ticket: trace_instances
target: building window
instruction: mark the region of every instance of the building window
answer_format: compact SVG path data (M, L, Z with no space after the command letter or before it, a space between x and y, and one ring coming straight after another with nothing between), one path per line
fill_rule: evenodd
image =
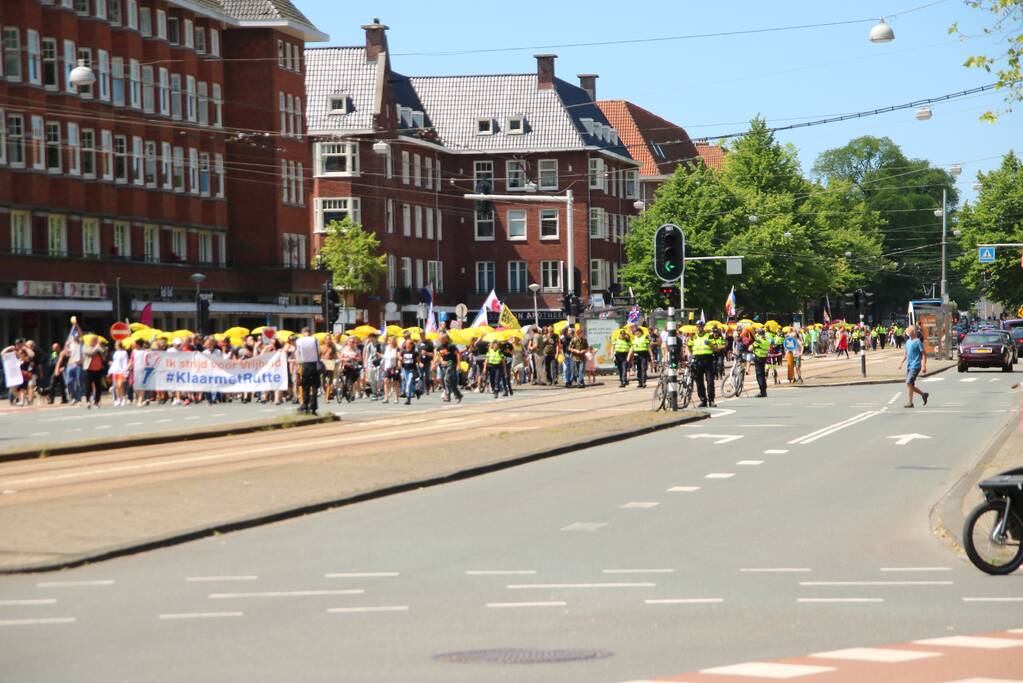
M120 26L122 22L121 0L106 0L107 6L107 17L111 25ZM97 0L98 2L103 0Z
M198 26L194 28L194 46L197 53L201 54L205 54L207 50L206 33L205 29Z
M354 142L346 143L317 143L315 147L317 176L359 176L359 166L358 143Z
M142 36L147 37L151 37L152 33L152 10L148 7L139 7L139 30Z
M490 161L476 161L474 164L474 187L476 192L485 194L493 191L493 163Z
M432 284L435 293L441 293L444 291L443 276L443 263L440 261L431 261L427 260L427 284Z
M638 197L637 189L638 171L636 170L629 170L626 172L625 189L625 197L631 199L637 199Z
M198 112L198 122L200 126L209 126L209 110L208 83L199 80L197 88Z
M145 225L143 228L143 253L144 259L148 262L158 262L160 257L160 228L156 225Z
M124 106L125 101L124 65L123 58L117 57L111 58L112 88L112 101L115 106Z
M170 143L161 142L161 170L163 181L163 189L169 190L173 189L172 178L172 153Z
M217 179L216 197L221 198L225 197L225 177L223 156L220 154L215 154L215 172Z
M94 218L85 218L82 222L82 253L84 257L91 258L95 258L99 257L100 251L99 220Z
M481 293L485 293L489 292L495 288L494 283L495 263L491 261L476 262L476 292Z
M37 85L41 84L41 72L42 68L40 39L37 31L30 29L26 30L26 45L28 69L27 70L27 78L29 83Z
M286 59L285 44L283 40L277 39L277 50L278 66L281 68L285 68L286 64Z
M428 207L424 208L425 220L425 234L426 238L432 240L434 237L434 216L433 209Z
M403 184L410 184L410 157L409 152L403 150L401 154L402 172L402 178Z
M88 67L93 67L92 56L92 52L91 48L81 47L78 50L78 60ZM81 97L87 99L92 99L93 95L93 85L81 85L76 86Z
M589 210L589 234L591 238L607 238L606 225L606 214L603 208L591 207Z
M198 194L199 190L198 175L198 150L195 148L189 148L189 192L193 194Z
M178 45L180 42L179 18L172 16L167 16L167 39L171 45Z
M109 181L113 179L114 168L113 145L113 140L112 133L106 129L101 132L101 142L103 165L103 180Z
M607 262L600 259L590 259L590 285L592 290L604 290L608 287L605 281L605 275Z
M159 67L159 113L164 116L170 116L170 98L169 73L167 68Z
M154 113L155 109L155 95L154 70L152 66L141 66L142 82L142 108L145 113Z
M431 188L433 184L433 160L428 157L424 159L424 186L427 188Z
M157 37L166 40L167 38L167 20L166 11L159 9L156 10L157 26Z
M492 135L495 131L494 119L490 118L482 118L477 120L477 135Z
M511 117L507 119L506 130L506 134L513 135L520 135L524 133L526 128L525 119L522 117Z
M222 128L223 114L223 106L222 89L220 84L214 83L212 86L212 115L211 122L213 127L218 128Z
M184 46L190 48L194 48L194 25L191 19L185 19L183 25L183 38Z
M0 108L0 164L7 164L7 143L6 136L7 132L4 111Z
M12 211L10 215L11 235L11 248L13 253L18 254L28 254L32 252L32 241L31 218L29 212L19 211Z
M422 177L421 158L419 154L413 154L413 179L415 187L420 187L422 184Z
M415 285L418 290L424 287L424 280L423 259L416 259L415 264L416 269L415 272Z
M295 161L290 161L289 164L290 192L290 199L293 204L298 204L299 202L297 183L297 170Z
M557 190L559 185L558 170L558 159L539 160L539 183L540 189L547 190Z
M303 133L302 102L301 98L296 96L294 102L294 114L293 131L296 137L301 140Z
M185 188L184 161L184 149L177 146L173 148L173 161L172 165L173 185L174 192L183 192Z
M518 160L510 160L506 162L506 186L508 191L519 190L524 190L526 185L526 162Z
M31 133L32 143L33 169L45 170L46 166L45 149L45 128L43 118L34 114L31 118Z
M606 181L604 163L602 159L590 158L588 168L588 184L590 189L596 189L606 191Z
M294 99L292 94L287 94L286 97L285 122L286 136L294 136Z
M57 43L55 38L42 38L42 80L44 87L50 90L57 90L59 87L59 75L57 49Z
M153 188L157 187L157 151L156 142L152 141L146 141L144 151L144 182L146 187Z
M389 198L385 200L385 229L387 233L394 233L395 229L394 220L394 200Z
M196 80L194 76L188 75L186 78L186 117L189 122L197 122L196 86Z
M226 266L227 263L226 258L226 235L222 232L217 234L217 245L218 247L217 264L221 266Z
M507 211L507 238L510 240L527 240L527 214L526 210L515 209Z
M140 63L132 58L129 63L129 83L130 105L132 109L142 109L142 84Z
M70 78L70 72L75 66L75 62L77 53L74 42L69 40L64 40L63 44L64 50L64 68L65 88L66 92L73 94L77 92L77 88L72 82Z
M211 264L213 260L213 245L212 234L208 231L200 231L197 236L197 261L201 263Z
M66 216L52 214L48 216L48 254L51 256L67 256L67 231Z
M138 30L138 13L136 0L125 0L125 4L126 24L128 28Z
M541 286L544 291L548 292L561 291L562 287L561 282L561 278L562 266L561 261L541 261Z
M219 31L211 28L209 31L209 54L212 56L220 56L220 42Z
M57 122L46 122L46 167L49 173L60 173L62 169L61 125Z
M401 262L402 286L406 288L411 288L413 283L412 260L410 257L402 257Z
M81 175L81 143L79 135L79 125L68 121L67 126L68 169L68 174L75 176Z
M114 136L114 177L116 182L121 183L126 183L128 179L127 144L126 136L119 136Z
M88 16L90 12L90 0L74 0L74 8L77 14Z
M188 256L187 243L187 234L185 228L173 228L170 232L171 240L170 244L171 250L171 257L177 261L187 261Z
M182 105L181 78L181 74L170 74L170 81L171 105L171 117L176 120L182 119Z
M422 207L418 205L414 207L415 224L415 238L423 238L423 226Z
M18 28L8 26L3 28L2 33L3 57L3 66L6 79L10 81L21 81L22 77L20 33Z
M333 115L341 115L349 113L349 98L345 95L333 95L328 98L328 114Z
M437 208L436 219L436 229L437 241L442 241L443 237L443 215L441 210Z
M494 241L494 214L493 205L488 202L478 202L474 215L475 227L475 239L478 241Z
M283 91L279 91L278 97L280 124L280 136L287 136L287 125L288 121L287 117L286 100L285 95Z
M540 239L557 239L559 236L559 211L556 209L541 209L539 213L540 219Z
M360 222L359 200L354 198L321 198L316 200L316 223L315 228L317 232L322 232L334 221L342 221L346 218L350 218L355 224Z
M92 129L83 129L81 132L81 147L82 173L84 178L91 179L96 177L96 150L95 131Z
M131 257L131 236L130 223L123 221L115 221L113 225L113 255L118 257L127 258Z
M526 291L527 285L527 267L525 261L510 261L508 264L508 291L514 293L521 293Z
M103 101L110 101L111 93L111 79L109 54L104 50L97 50L98 73L97 78L99 89L99 98Z
M8 114L6 126L7 148L7 159L10 166L17 168L23 168L25 165L24 120L22 115L18 114Z

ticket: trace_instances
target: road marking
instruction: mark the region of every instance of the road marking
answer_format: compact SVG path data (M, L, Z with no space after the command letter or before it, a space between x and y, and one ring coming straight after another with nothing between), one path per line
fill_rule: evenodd
M563 531L595 531L607 525L607 523L587 522L576 522L560 529Z
M12 599L0 600L0 606L25 606L48 605L54 604L58 601L53 598L41 598L39 599Z
M964 597L963 602L1023 602L1023 597ZM1017 632L1016 630L1011 632Z
M663 599L645 599L645 604L653 605L672 604L715 604L724 602L722 598L667 598Z
M705 476L706 479L726 479L734 477L736 475L733 473L710 473Z
M671 492L694 492L699 490L702 488L699 486L673 486L666 491Z
M754 423L755 424L739 424L738 426L741 428L767 428L784 427L785 425L778 423L762 423L758 424Z
M395 577L400 576L400 572L348 572L344 573L329 573L325 574L325 578L378 578Z
M883 663L898 663L943 656L941 652L928 652L883 648L866 648L858 647L811 654L809 657Z
M36 432L29 435L34 437L39 436L45 436L50 434L49 430L44 432Z
M674 573L676 569L670 568L651 568L649 569L606 569L602 570L602 573L607 574L665 574Z
M518 575L535 575L539 572L535 570L467 570L465 573L470 576L495 576Z
M804 581L799 584L803 586L909 586L937 586L952 585L954 581L896 581Z
M708 409L711 413L711 418L716 418L725 416L736 413L736 411L731 409L719 408L710 408ZM734 400L732 399L725 399L728 400Z
M243 612L239 611L230 611L226 612L207 612L185 613L173 613L159 614L157 619L166 620L206 619L217 618L239 617L243 616Z
M68 432L79 432L83 430L80 428L69 428L71 429L66 429L63 431Z
M907 445L914 440L921 439L928 440L932 437L926 435L914 433L897 435L885 437L888 439L892 439L896 440L894 445L899 446Z
M42 625L47 624L55 624L72 623L76 621L76 617L57 617L53 618L18 619L0 620L0 626Z
M937 382L944 381L945 377L929 377L931 378L926 378L921 380L921 382Z
M764 460L741 460L736 463L737 465L744 466L757 466L763 464Z
M140 426L144 424L143 422L130 422L125 425L126 426Z
M228 575L224 576L196 576L186 577L186 582L207 582L230 581L253 581L258 579L258 576L254 575Z
M568 603L561 601L544 601L542 602L494 602L486 603L486 608L522 608L545 607L564 607Z
M779 568L742 568L738 571L746 573L806 573L812 571L810 568L800 567L792 567L790 568L783 567Z
M888 400L887 405L891 405L902 396L902 392L897 392Z
M197 415L195 416L190 416L183 418L186 420L197 420L201 417Z
M964 378L960 379L960 382L965 383L967 383L976 382L978 378L974 377L972 378Z
M164 419L160 419L155 421L157 423L168 423L173 421L172 419L168 418Z
M326 612L335 614L350 613L392 612L408 611L409 605L391 605L389 606L346 607L327 608Z
M766 455L785 454L790 451L787 449L768 449L763 452Z
M858 423L867 420L881 413L878 411L867 411L837 423L822 428L815 431L796 438L788 442L790 444L796 444L805 445Z
M655 507L659 505L659 502L649 501L634 501L621 505L619 509L647 509Z
M96 430L102 430L109 429L113 426L109 425L98 425L93 427Z
M797 603L805 603L809 604L816 603L884 603L884 598L797 598Z
M698 671L702 674L715 674L778 679L786 679L833 671L835 667L830 667L764 662L750 662L746 663L705 669Z
M990 379L989 382L995 382L999 381L1000 378L995 377Z
M715 445L725 444L743 438L743 435L735 435L713 434L702 433L698 434L687 435L688 439L713 439Z
M263 597L302 597L336 595L356 595L365 593L364 589L343 589L339 590L307 590L285 591L250 592L238 593L213 593L209 594L208 599L214 599L254 598Z
M656 587L656 583L644 582L607 582L603 583L574 583L524 584L510 584L505 587L510 590L518 590L541 589L549 590L564 589L590 589L613 588L649 588Z
M836 404L833 402L819 402L815 403L809 403L808 406L811 407L820 407L833 406Z
M216 413L211 415L211 417L223 417L227 415L227 413L226 413L220 412L222 413Z
M1002 638L973 636L949 636L937 638L912 641L916 644L993 650L1023 647L1023 640Z
M114 584L114 580L80 580L78 581L58 581L38 582L36 587L70 587L93 586L105 586Z
M939 567L935 566L933 567L884 567L880 568L880 572L935 572L952 571L952 568L948 567Z

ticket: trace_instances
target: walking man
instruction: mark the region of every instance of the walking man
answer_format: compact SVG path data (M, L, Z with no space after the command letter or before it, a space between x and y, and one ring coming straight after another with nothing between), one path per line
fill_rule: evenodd
M449 402L453 396L459 404L463 397L459 389L459 380L458 376L461 354L456 345L451 343L447 333L442 333L438 340L434 362L442 367L444 392L444 401Z
M907 402L903 407L908 408L914 408L914 394L920 394L924 405L928 403L929 393L922 391L915 386L918 375L922 372L926 373L926 352L922 340L918 337L916 325L910 325L906 330L906 335L908 339L905 344L905 354L900 364L900 370L904 363L907 367L906 385L907 389Z
M316 415L318 407L318 392L320 384L320 371L318 367L319 359L319 345L315 337L311 335L309 328L302 328L302 336L295 342L295 362L299 364L300 371L302 395L302 405L299 412Z

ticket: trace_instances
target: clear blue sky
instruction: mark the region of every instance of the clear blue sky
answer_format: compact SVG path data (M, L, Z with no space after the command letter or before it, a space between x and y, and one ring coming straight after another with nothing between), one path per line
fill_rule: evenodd
M962 0L949 0L890 20L897 37L892 43L875 45L866 39L873 22L775 33L610 46L558 48L557 74L574 83L576 73L598 72L598 98L628 99L686 128L691 137L717 135L740 130L758 112L774 125L887 106L977 87L995 80L990 74L961 66L969 54L998 52L1004 47L997 39L978 35L989 14L967 7ZM338 45L358 45L364 41L360 25L377 16L390 27L388 38L395 70L411 75L533 72L533 50L452 56L402 54L658 37L819 23L889 15L926 4L928 0L861 0L857 2L756 1L691 2L565 2L519 3L448 0L438 3L378 0L355 11L356 4L332 0L297 0L299 8ZM918 123L910 110L778 134L780 140L797 146L804 170L808 173L819 153L861 135L889 136L911 157L929 159L934 165L963 164L960 192L969 199L975 172L992 168L1013 145L1023 153L1023 113L1007 113L994 125L977 120L983 111L1001 106L1001 94L990 92L934 106L933 119ZM946 33L953 21L971 38L965 41Z

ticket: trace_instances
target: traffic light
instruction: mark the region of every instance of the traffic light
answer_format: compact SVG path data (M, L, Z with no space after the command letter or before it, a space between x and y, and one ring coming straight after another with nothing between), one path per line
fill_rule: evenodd
M562 309L566 315L570 314L572 306L572 296L566 292L562 298Z
M200 296L197 303L198 317L198 333L205 336L208 332L210 325L210 303L209 299Z
M672 224L666 224L659 227L654 237L654 266L657 277L666 282L672 282L680 278L684 263L684 237L680 228Z
M865 308L869 308L873 306L875 293L862 290L863 300L863 304Z
M861 289L857 289L854 294L855 307L858 311L861 307L863 299L862 296L863 292Z
M328 331L330 330L333 323L339 317L340 301L340 297L337 291L333 289L329 289L326 293L324 298L325 304L324 310L325 314L325 319Z
M577 317L581 314L582 310L582 303L580 297L574 294L571 297L571 315Z
M673 285L662 285L660 289L660 293L663 300L669 305L678 299L678 288Z

